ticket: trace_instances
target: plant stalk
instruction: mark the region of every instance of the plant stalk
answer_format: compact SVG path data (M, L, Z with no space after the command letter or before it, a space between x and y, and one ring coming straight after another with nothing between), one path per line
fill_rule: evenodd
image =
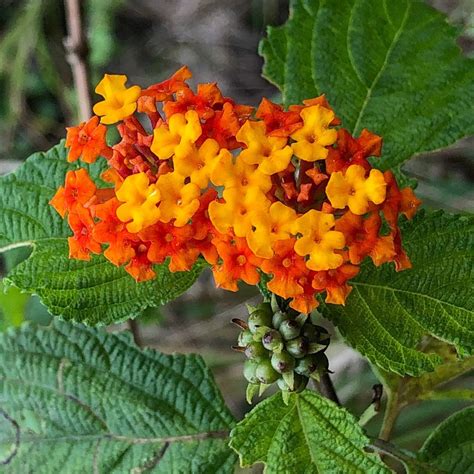
M87 61L88 45L82 27L80 4L80 0L65 0L65 8L68 36L64 39L64 44L67 54L67 60L71 66L75 89L77 95L80 121L85 121L90 118L92 108L89 87Z

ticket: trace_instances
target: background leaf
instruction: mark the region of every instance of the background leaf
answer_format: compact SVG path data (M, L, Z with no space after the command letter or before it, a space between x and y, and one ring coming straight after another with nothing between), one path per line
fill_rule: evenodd
M50 328L38 328L28 325L16 330L10 330L0 335L0 397L2 409L0 413L0 452L3 460L17 448L17 452L6 467L6 472L71 473L96 472L193 472L232 473L236 457L227 446L227 433L233 424L233 419L226 407L209 371L200 356L165 355L151 350L139 350L126 334L114 335L98 330L56 322ZM20 433L18 446L16 425Z
M21 289L38 295L53 315L60 316L67 320L93 325L110 324L138 316L144 309L161 305L173 300L190 287L198 277L205 265L200 263L196 264L191 271L171 273L165 264L154 266L157 274L153 280L137 283L123 268L114 266L102 256L93 256L90 261L69 259L67 242L62 238L41 243L35 249L31 257L12 270L6 280Z
M288 105L324 93L343 122L343 126L358 135L364 127L384 137L383 156L375 165L383 169L395 167L418 153L442 148L474 132L474 123L472 119L474 99L474 61L462 56L456 43L457 29L447 23L444 15L416 0L343 0L339 1L295 0L291 2L290 18L284 27L270 28L267 39L263 40L260 50L265 59L264 75L282 90L284 104Z
M367 473L386 473L390 472L376 456L366 453L363 448L369 443L368 438L364 435L355 418L347 411L313 392L307 390L302 393L291 397L288 405L284 405L281 394L277 394L257 405L232 431L230 445L239 453L242 466L249 466L258 462L266 463L266 473L289 473L293 474L310 472L333 473L362 472Z
M64 183L66 171L80 167L77 163L70 164L66 160L67 153L62 143L45 153L34 154L15 172L0 178L0 208L2 212L0 227L0 251L18 246L29 245L34 247L33 255L12 270L6 280L22 290L39 295L52 314L73 321L96 325L122 321L135 316L148 307L158 306L174 299L192 285L204 267L200 262L189 272L171 273L165 264L155 266L157 277L152 281L138 283L121 268L115 267L102 256L93 256L89 262L68 259L67 237L72 234L67 224L49 204L58 187ZM94 164L86 167L94 181L101 182L99 177L104 165L104 160L99 160Z
M474 471L474 407L469 407L456 413L443 422L427 439L420 452L420 458L452 474L463 474Z
M391 264L376 268L368 262L362 265L361 272L352 284L353 290L344 306L326 305L322 308L323 313L335 323L347 341L373 363L385 370L403 374L418 375L432 369L442 361L438 355L422 353L415 349L426 333L453 344L463 353L472 353L474 345L473 321L474 317L474 267L473 263L474 247L474 216L457 216L436 212L418 214L413 221L402 223L403 242L413 265L412 269L396 273Z

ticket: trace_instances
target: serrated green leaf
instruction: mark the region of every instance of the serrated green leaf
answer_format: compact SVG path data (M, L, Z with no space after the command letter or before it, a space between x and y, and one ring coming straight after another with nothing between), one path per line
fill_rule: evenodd
M169 271L166 265L155 265L156 278L138 284L123 268L112 265L102 256L93 256L90 261L69 259L67 242L63 239L53 239L37 245L31 257L14 268L10 273L6 281L28 292L37 294L53 315L60 316L66 320L92 325L103 325L121 321L138 316L146 308L159 306L176 298L191 286L202 271L204 264L200 263L196 264L191 271L173 273Z
M378 457L364 451L369 441L353 416L343 408L311 391L307 390L300 394L291 396L288 405L283 402L281 394L277 394L259 404L232 430L230 446L239 453L242 466L249 466L258 462L266 463L266 474L279 473L297 474L302 473L390 473L389 469L385 467Z
M42 473L62 472L75 473L94 472L101 473L146 472L169 473L232 473L235 457L227 445L228 433L234 422L202 358L195 355L166 355L150 350L139 350L127 334L114 335L100 330L56 322L50 328L36 328L30 325L0 334L0 446L1 462L12 454L12 459L2 470L11 473L29 472Z
M135 317L146 308L161 305L175 298L191 286L204 267L200 262L189 272L171 273L165 265L156 265L157 276L154 280L138 284L123 269L114 266L101 256L95 256L88 262L68 259L67 237L72 234L67 224L49 204L58 187L64 183L66 172L84 165L66 161L67 152L62 142L47 152L34 154L15 172L0 178L0 207L2 214L0 221L0 252L15 247L28 245L35 247L32 255L9 273L7 281L22 290L38 294L51 313L67 320L89 324L108 324ZM104 168L104 160L98 160L94 165L85 165L93 179L100 184L100 174Z
M440 424L434 432L429 437L424 444L420 452L420 458L424 461L429 462L435 466L451 474L465 474L474 470L474 407L470 407L456 413Z
M322 312L336 324L347 341L373 363L382 369L400 374L419 375L424 372L433 370L442 360L436 354L426 354L415 349L426 333L455 345L461 352L472 353L474 346L474 267L473 263L474 249L474 217L451 215L437 212L428 214L421 213L412 221L402 223L403 242L414 268L397 273L390 264L377 268L369 263L364 264L359 275L352 283L353 290L344 306L326 305L322 307Z
M474 99L474 60L463 57L456 41L457 29L447 23L445 16L418 0L343 0L339 1L295 0L291 3L289 20L285 25L269 31L268 38L262 41L260 52L265 57L264 76L280 88L286 105L324 93L343 121L343 126L357 135L364 127L384 137L383 157L375 164L383 169L395 168L415 154L442 148L474 132L474 124L472 120Z

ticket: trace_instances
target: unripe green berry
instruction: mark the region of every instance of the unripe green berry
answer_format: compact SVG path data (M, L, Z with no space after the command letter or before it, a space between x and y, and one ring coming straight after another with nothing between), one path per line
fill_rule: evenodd
M252 333L249 330L245 330L241 332L238 337L238 345L242 347L246 347L249 343L253 341L253 337Z
M270 384L274 382L279 378L279 374L274 370L269 359L263 360L258 363L255 374L258 381L264 384Z
M282 336L285 340L290 340L295 338L299 336L300 334L301 329L297 322L295 320L289 319L282 322L279 328L279 330Z
M318 365L314 357L310 355L298 360L296 364L295 371L296 373L309 377L311 373L312 373L317 369Z
M286 349L289 354L296 358L302 358L307 355L308 345L308 340L303 337L299 337L286 342Z
M248 320L248 325L251 332L254 333L261 327L270 327L272 323L272 315L268 312L257 309L257 310L250 314Z
M288 319L288 315L280 311L278 311L274 313L272 320L273 327L278 330L279 330L280 327L282 323Z
M280 352L282 353L276 354L278 353L273 353L271 360L272 367L280 374L293 370L295 366L295 359L285 351Z
M283 348L283 342L281 334L276 330L272 329L263 334L262 341L263 345L267 350L275 352L280 352Z
M258 364L255 360L250 360L249 358L244 364L243 373L246 380L252 384L257 384L259 381L256 376L256 372Z
M250 359L254 359L258 360L264 357L268 357L268 351L263 347L262 343L256 341L252 341L247 345L245 349L245 353L246 357Z

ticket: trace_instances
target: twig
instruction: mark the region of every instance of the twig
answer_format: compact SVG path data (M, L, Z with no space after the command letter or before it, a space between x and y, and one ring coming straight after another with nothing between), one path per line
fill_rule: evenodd
M387 441L389 440L393 430L400 411L400 408L398 402L398 392L387 391L387 404L385 409L385 413L382 425L379 436L380 440Z
M334 386L330 377L328 373L324 373L320 378L319 385L319 389L322 395L331 400L340 406L341 404L336 392Z
M135 319L129 319L128 322L129 329L132 333L135 344L139 347L142 347L142 341L140 333L140 331L138 323Z
M87 41L82 28L80 5L80 0L65 0L65 6L68 35L64 40L64 44L67 54L67 60L71 66L74 84L77 95L79 110L79 117L81 121L85 121L90 118L92 109L89 89L87 63L86 59L88 51Z

